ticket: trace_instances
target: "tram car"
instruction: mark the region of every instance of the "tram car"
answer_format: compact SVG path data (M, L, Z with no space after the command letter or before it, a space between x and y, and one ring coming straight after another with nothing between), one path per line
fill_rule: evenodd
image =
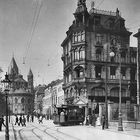
M58 124L62 126L71 125L78 125L84 122L84 117L85 119L84 114L84 110L83 108L79 108L79 106L69 105L63 105L59 107L56 107L56 110L53 115L53 122L54 124Z

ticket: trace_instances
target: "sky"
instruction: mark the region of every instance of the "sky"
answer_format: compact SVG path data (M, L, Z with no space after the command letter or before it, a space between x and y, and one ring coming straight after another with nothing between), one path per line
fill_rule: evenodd
M77 0L0 0L0 66L3 70L0 76L3 77L7 70L13 55L15 59L19 68L20 73L23 74L25 80L27 80L27 75L31 67L34 77L34 85L43 84L47 84L54 80L63 78L63 64L61 59L62 53L62 49L61 44L66 36L66 32L74 19L73 13L75 12L77 5ZM95 8L108 11L116 11L116 8L119 8L121 15L126 21L126 26L132 33L130 41L130 46L137 47L137 40L132 36L137 32L140 25L140 7L140 0L95 0ZM89 12L91 5L90 4L92 0L87 0L87 8Z

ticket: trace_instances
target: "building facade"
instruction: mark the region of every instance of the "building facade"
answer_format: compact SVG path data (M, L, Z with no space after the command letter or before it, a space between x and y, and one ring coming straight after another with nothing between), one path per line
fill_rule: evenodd
M34 112L37 114L35 115L39 114L43 114L43 99L45 95L45 93L46 85L38 85L40 86L36 87L35 95L34 104Z
M45 95L43 99L43 110L45 111L43 111L45 115L46 115L48 119L51 119L56 107L58 106L62 106L60 105L64 104L64 92L62 88L63 82L63 80L59 80L59 79L55 81L53 81L49 84L48 84L46 89L45 91Z
M8 75L11 82L11 87L8 98L8 103L11 114L24 114L33 113L34 107L34 93L33 78L33 74L30 68L29 72L27 76L28 77L28 81L24 80L22 75L19 73L19 69L14 58L15 57L13 57L10 64L8 68Z
M76 11L75 10L73 24L71 25L66 33L66 37L62 43L63 51L62 59L64 67L64 84L63 86L65 99L65 103L68 104L79 105L85 109L85 115L95 113L100 116L105 113L107 103L108 107L109 119L114 117L118 110L120 83L121 80L121 90L122 108L127 108L130 104L135 102L136 86L136 59L137 49L129 46L131 32L128 31L125 26L125 21L123 17L122 18L118 9L114 12L107 11L95 9L94 3L91 4L91 8L88 13L86 5L86 0L78 0ZM125 112L124 117L127 120L127 116Z

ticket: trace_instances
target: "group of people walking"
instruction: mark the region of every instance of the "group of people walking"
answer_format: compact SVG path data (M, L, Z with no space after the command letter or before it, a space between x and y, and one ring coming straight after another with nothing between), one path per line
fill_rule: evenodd
M19 118L16 114L15 125L22 126L26 126L26 119L24 115L20 115L20 116Z
M102 125L102 129L106 128L105 127L105 115L102 116L100 120L99 115L97 118L95 114L92 115L88 115L86 118L86 123L84 124L89 125L91 125L95 127L97 125Z
M32 115L28 115L25 117L24 115L20 115L19 118L16 114L15 118L16 116L15 121L15 125L22 126L26 126L26 119L27 121L28 122L34 122L34 116Z

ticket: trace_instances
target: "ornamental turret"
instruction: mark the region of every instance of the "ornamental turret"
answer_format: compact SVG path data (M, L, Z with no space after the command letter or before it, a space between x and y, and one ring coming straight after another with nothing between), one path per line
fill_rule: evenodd
M33 90L33 74L31 69L30 68L28 75L27 74L28 84L28 88L31 93Z

